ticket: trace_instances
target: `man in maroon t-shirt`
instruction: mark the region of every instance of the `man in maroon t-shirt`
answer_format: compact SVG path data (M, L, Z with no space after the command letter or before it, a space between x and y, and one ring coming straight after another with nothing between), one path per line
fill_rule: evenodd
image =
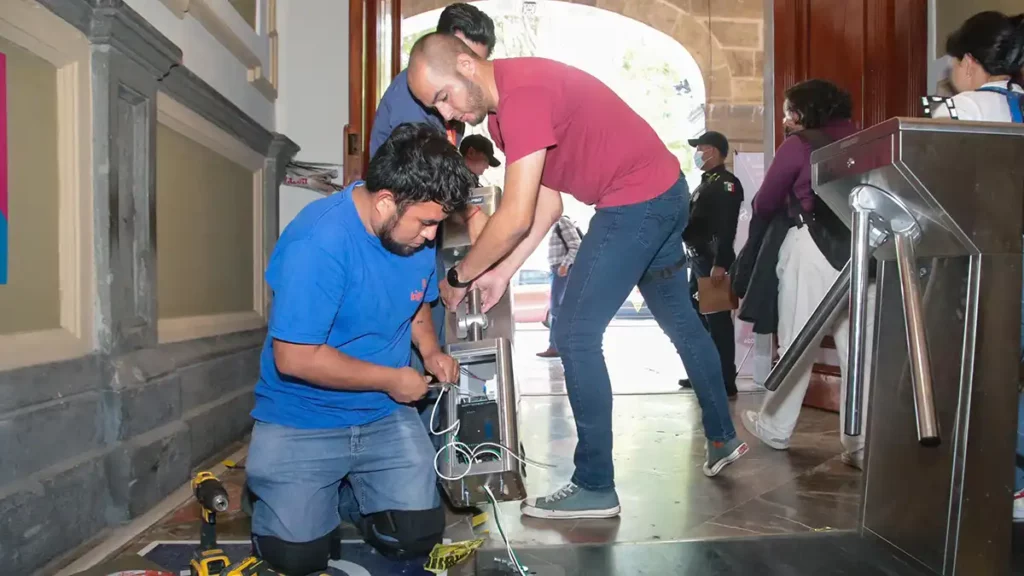
M562 212L561 191L597 208L569 276L554 339L564 365L568 395L577 425L576 469L571 483L548 496L525 500L521 510L528 516L566 519L612 517L621 512L614 485L612 453L612 391L602 352L603 332L634 286L638 286L655 318L677 348L702 408L704 429L708 442L704 473L711 477L744 454L748 447L735 436L716 349L690 302L681 234L687 222L689 194L676 157L662 143L653 129L601 81L575 68L543 58L514 58L489 62L479 58L456 38L430 33L413 47L408 74L410 89L419 102L437 109L444 118L476 125L487 119L491 138L505 152L507 168L502 202L465 258L448 272L439 289L447 307L458 305L469 287L480 288L485 312L501 298L512 276L536 248Z

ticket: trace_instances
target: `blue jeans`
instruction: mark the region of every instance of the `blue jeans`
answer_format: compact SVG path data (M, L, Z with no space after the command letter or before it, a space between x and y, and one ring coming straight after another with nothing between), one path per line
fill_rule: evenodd
M434 452L415 410L401 405L393 414L369 424L339 429L299 429L261 422L254 425L246 466L247 484L253 496L252 534L262 536L271 536L295 543L309 542L324 536L338 526L343 519L356 524L362 516L388 510L428 510L440 505L433 462Z
M1024 490L1024 428L1021 427L1024 422L1024 394L1018 394L1018 419L1017 430L1015 478L1014 491L1016 492Z
M568 279L568 275L563 277L558 275L559 266L552 266L552 275L551 291L549 309L549 349L557 350L555 343L554 336L555 332L554 327L561 307Z
M555 339L565 371L568 396L576 420L578 439L574 460L576 469L572 482L586 489L601 490L614 488L612 416L612 389L602 349L604 331L634 286L638 286L650 310L679 353L702 410L705 436L711 441L729 441L736 435L731 419L717 350L691 304L681 236L688 219L689 191L683 176L670 189L657 198L638 204L598 209L584 238L571 271L555 331Z
M1018 406L1017 440L1016 449L1015 488L1015 492L1024 490L1024 394L1019 394ZM1024 314L1022 312L1021 328L1020 361L1024 364ZM1024 293L1022 293L1022 310L1024 310Z

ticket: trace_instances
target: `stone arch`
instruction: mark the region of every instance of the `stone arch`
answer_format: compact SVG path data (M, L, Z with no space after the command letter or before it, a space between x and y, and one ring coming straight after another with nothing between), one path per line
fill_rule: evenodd
M759 105L763 104L763 3L759 0L716 0L714 10L708 7L711 0L555 0L589 6L616 13L643 23L672 37L691 54L699 66L704 79L708 103ZM405 0L403 4L403 19L449 5L452 0Z

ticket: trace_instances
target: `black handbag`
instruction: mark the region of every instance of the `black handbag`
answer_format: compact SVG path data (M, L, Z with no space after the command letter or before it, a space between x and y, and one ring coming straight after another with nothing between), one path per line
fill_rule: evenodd
M850 258L852 246L850 228L814 193L814 209L809 212L805 211L795 196L790 196L794 208L799 211L798 218L801 225L806 225L811 236L819 250L836 271L841 271ZM821 130L810 129L797 132L797 136L811 147L812 152L833 142L833 139Z

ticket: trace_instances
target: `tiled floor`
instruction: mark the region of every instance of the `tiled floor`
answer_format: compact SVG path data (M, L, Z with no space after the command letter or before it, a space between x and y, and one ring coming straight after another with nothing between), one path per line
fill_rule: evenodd
M806 408L788 452L778 452L752 441L739 425L739 435L751 442L751 452L715 479L707 479L700 470L705 455L699 408L692 393L679 391L676 382L684 373L665 336L652 327L611 329L605 347L617 396L614 408L616 479L623 510L620 518L602 521L541 521L520 517L517 502L499 505L505 529L514 547L544 547L589 544L673 542L849 529L855 527L860 489L860 473L839 462L838 415ZM521 437L530 458L555 465L553 469L529 468L527 480L529 494L542 494L557 487L571 476L575 430L559 362L534 358L533 354L544 346L546 334L522 332L516 337L517 380L524 394L519 412ZM198 507L193 501L177 510L120 552L133 555L149 541L198 539ZM237 507L245 472L236 468L221 477L229 487L232 508L218 519L219 537L225 540L245 540L248 536L248 519ZM467 518L451 514L448 536L457 541L474 537ZM735 415L740 409L757 408L760 395L743 392L733 405ZM476 531L489 530L488 549L502 548L492 519Z

